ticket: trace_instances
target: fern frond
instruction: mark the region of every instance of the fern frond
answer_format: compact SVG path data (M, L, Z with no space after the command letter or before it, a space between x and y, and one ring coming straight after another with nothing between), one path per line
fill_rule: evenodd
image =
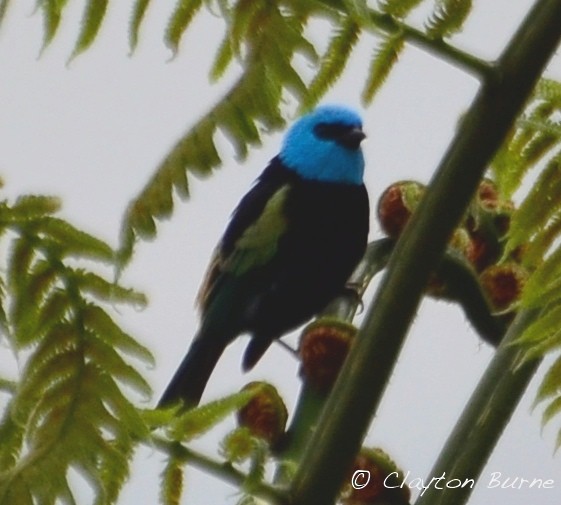
M403 19L416 7L424 0L382 0L379 4L381 10L386 13L392 16Z
M187 172L206 176L221 163L214 138L218 129L226 133L234 148L238 157L244 159L250 146L261 144L261 128L276 129L284 125L284 119L280 111L283 92L289 91L303 100L307 94L307 87L292 64L294 55L300 54L309 59L315 58L315 49L302 33L307 16L301 6L297 16L273 2L239 0L232 9L232 25L228 27L226 39L230 45L229 51L239 59L244 69L243 73L230 90L214 107L179 140L157 169L154 175L139 196L130 204L123 223L119 256L120 264L124 265L130 258L137 238L153 238L156 233L156 220L169 217L173 209L175 192L181 198L186 198L189 192ZM179 4L169 28L169 42L176 49L180 36L200 7L200 3L188 1Z
M258 387L251 390L245 390L187 411L173 419L167 429L168 436L173 440L180 441L190 440L196 437L201 436L233 412L243 407L259 391Z
M135 50L138 44L139 37L139 33L141 25L150 2L150 0L136 0L133 6L129 30L129 44L131 52Z
M369 73L365 87L362 93L362 101L369 104L386 79L397 60L404 46L405 39L402 33L397 33L388 36L381 42L374 52L372 60L370 64Z
M442 38L453 34L460 31L472 7L472 0L437 0L435 8L426 23L427 34L432 38Z
M340 27L336 28L327 48L320 61L319 69L309 85L307 100L300 105L303 110L314 106L341 75L349 59L353 49L358 42L361 31L359 24L353 18L349 17L342 20Z
M189 26L194 17L200 9L203 3L203 0L179 0L171 17L166 29L165 38L166 43L172 50L175 54L177 51L181 37Z
M144 297L132 290L106 280L101 274L92 272L85 266L95 262L97 269L115 266L115 253L106 243L51 215L58 204L52 199L34 196L18 199L14 206L2 201L0 208L1 231L10 231L5 237L9 254L2 259L1 271L6 271L7 283L0 282L2 307L7 307L5 324L11 337L10 345L16 349L27 347L26 359L19 383L11 389L12 396L0 425L0 504L27 503L76 503L67 479L69 467L79 468L93 488L98 503L114 503L127 476L129 461L136 444L149 436L149 431L140 414L122 392L121 387L145 396L151 391L143 376L128 361L129 357L154 360L148 351L120 329L101 306L109 306L116 301L139 304L145 302ZM71 255L72 267L66 262Z
M71 60L89 48L95 39L98 33L105 15L108 4L108 0L87 0L85 11L82 20L82 26L76 43L69 60Z
M161 475L162 481L160 492L160 500L163 505L179 505L181 499L183 488L183 473L182 462L176 458L170 457L167 462L165 467Z

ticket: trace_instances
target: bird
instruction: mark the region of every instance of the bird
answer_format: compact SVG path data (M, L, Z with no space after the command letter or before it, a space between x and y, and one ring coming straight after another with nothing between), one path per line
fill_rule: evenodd
M216 247L197 297L201 323L188 351L159 401L158 407L168 407L181 401L188 408L198 406L207 383L225 348L240 335L249 333L250 339L242 359L242 369L247 372L256 364L274 341L305 323L345 291L347 281L366 250L369 227L369 199L363 180L365 163L361 143L365 137L360 114L350 107L339 105L320 105L294 122L285 135L278 155L273 158L235 209L223 235Z

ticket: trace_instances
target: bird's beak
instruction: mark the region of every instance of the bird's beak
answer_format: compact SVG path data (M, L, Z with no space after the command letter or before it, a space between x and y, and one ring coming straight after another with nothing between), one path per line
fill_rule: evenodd
M366 137L366 135L361 128L355 127L349 131L340 139L340 143L346 147L355 150L359 148L360 144Z

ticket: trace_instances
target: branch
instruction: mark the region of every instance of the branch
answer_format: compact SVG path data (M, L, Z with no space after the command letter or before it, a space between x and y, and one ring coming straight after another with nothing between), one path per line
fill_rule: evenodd
M230 463L218 461L192 450L177 442L171 442L155 435L151 440L155 447L168 455L219 477L224 481L233 484L241 489L247 481L248 476L242 472L233 467ZM263 483L252 483L251 493L264 499L272 505L283 505L287 503L286 495L283 490Z
M323 411L320 422L309 443L293 482L292 493L294 505L323 505L333 503L379 403L408 330L416 312L430 273L435 268L453 230L458 223L492 157L502 142L561 38L561 0L539 0L529 13L497 63L497 77L484 82L450 147L440 165L429 189L395 248L387 271L341 374Z
M533 375L540 364L540 359L520 363L527 349L513 344L538 314L537 310L521 312L511 326L506 336L470 399L431 472L431 476L440 476L444 473L463 482L467 479L477 480ZM438 489L431 487L418 499L415 505L464 505L472 492L471 485L455 489Z
M368 14L370 23L379 29L387 32L394 33L398 32L403 34L408 41L424 49L440 58L449 62L474 75L478 78L490 77L495 71L495 65L491 63L476 57L453 46L445 42L440 38L434 38L429 36L425 32L403 22L390 15L371 8L365 8L364 12ZM346 2L337 0L324 0L324 3L342 12L347 12Z
M449 44L440 39L431 38L424 32L396 19L388 14L381 13L372 9L368 9L370 20L373 24L384 31L393 32L402 32L407 40L413 43L458 67L474 75L478 78L484 78L489 76L494 72L495 68L493 64L476 57Z

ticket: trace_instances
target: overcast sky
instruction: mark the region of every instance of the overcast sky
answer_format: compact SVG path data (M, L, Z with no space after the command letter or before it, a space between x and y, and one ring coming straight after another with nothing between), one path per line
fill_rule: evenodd
M115 2L93 48L66 66L75 38L84 2L72 2L60 34L39 59L42 36L42 18L33 12L36 0L19 0L11 3L0 37L0 171L8 196L32 192L63 196L63 217L117 246L120 221L128 202L136 195L175 140L220 97L228 82L210 86L207 78L213 50L221 36L221 21L208 14L200 17L183 42L180 54L173 60L161 37L174 2L152 2L136 54L128 57L127 30L132 0ZM144 312L123 308L120 315L125 327L154 352L158 366L145 372L158 397L182 357L198 325L193 300L213 248L235 204L279 147L280 135L268 135L261 149L253 151L245 163L237 163L229 146L224 144L224 167L208 180L191 180L192 199L178 206L172 220L161 225L157 241L141 244L123 280L148 294L151 303ZM423 303L366 444L384 447L401 467L416 477L427 476L435 457L493 353L481 343L457 307L428 300ZM413 47L408 47L375 103L365 111L367 182L373 206L386 185L401 179L429 180L455 130L458 118L468 107L479 85L472 77ZM484 472L482 482L494 471L510 477L555 479L554 490L497 490L479 486L473 494L471 504L548 505L561 499L560 459L552 456L556 431L555 422L540 434L540 411L529 412L538 382L534 381ZM533 2L525 0L474 1L475 13L454 43L484 58L495 59ZM277 386L290 405L298 392L297 363L278 347L269 352L251 374L241 376L238 361L247 340L240 339L228 349L204 396L209 399L231 392L252 379L267 379ZM122 495L121 504L156 503L163 455L149 450L140 452L132 479ZM357 50L346 77L325 100L360 106L360 90L374 40L366 36ZM235 491L189 468L184 504L236 503ZM561 81L561 58L558 54L547 73ZM216 437L208 437L196 446L212 452L216 446ZM319 42L326 37L321 23L312 34ZM78 493L89 503L88 487L78 485ZM381 236L377 224L373 221L371 239Z

